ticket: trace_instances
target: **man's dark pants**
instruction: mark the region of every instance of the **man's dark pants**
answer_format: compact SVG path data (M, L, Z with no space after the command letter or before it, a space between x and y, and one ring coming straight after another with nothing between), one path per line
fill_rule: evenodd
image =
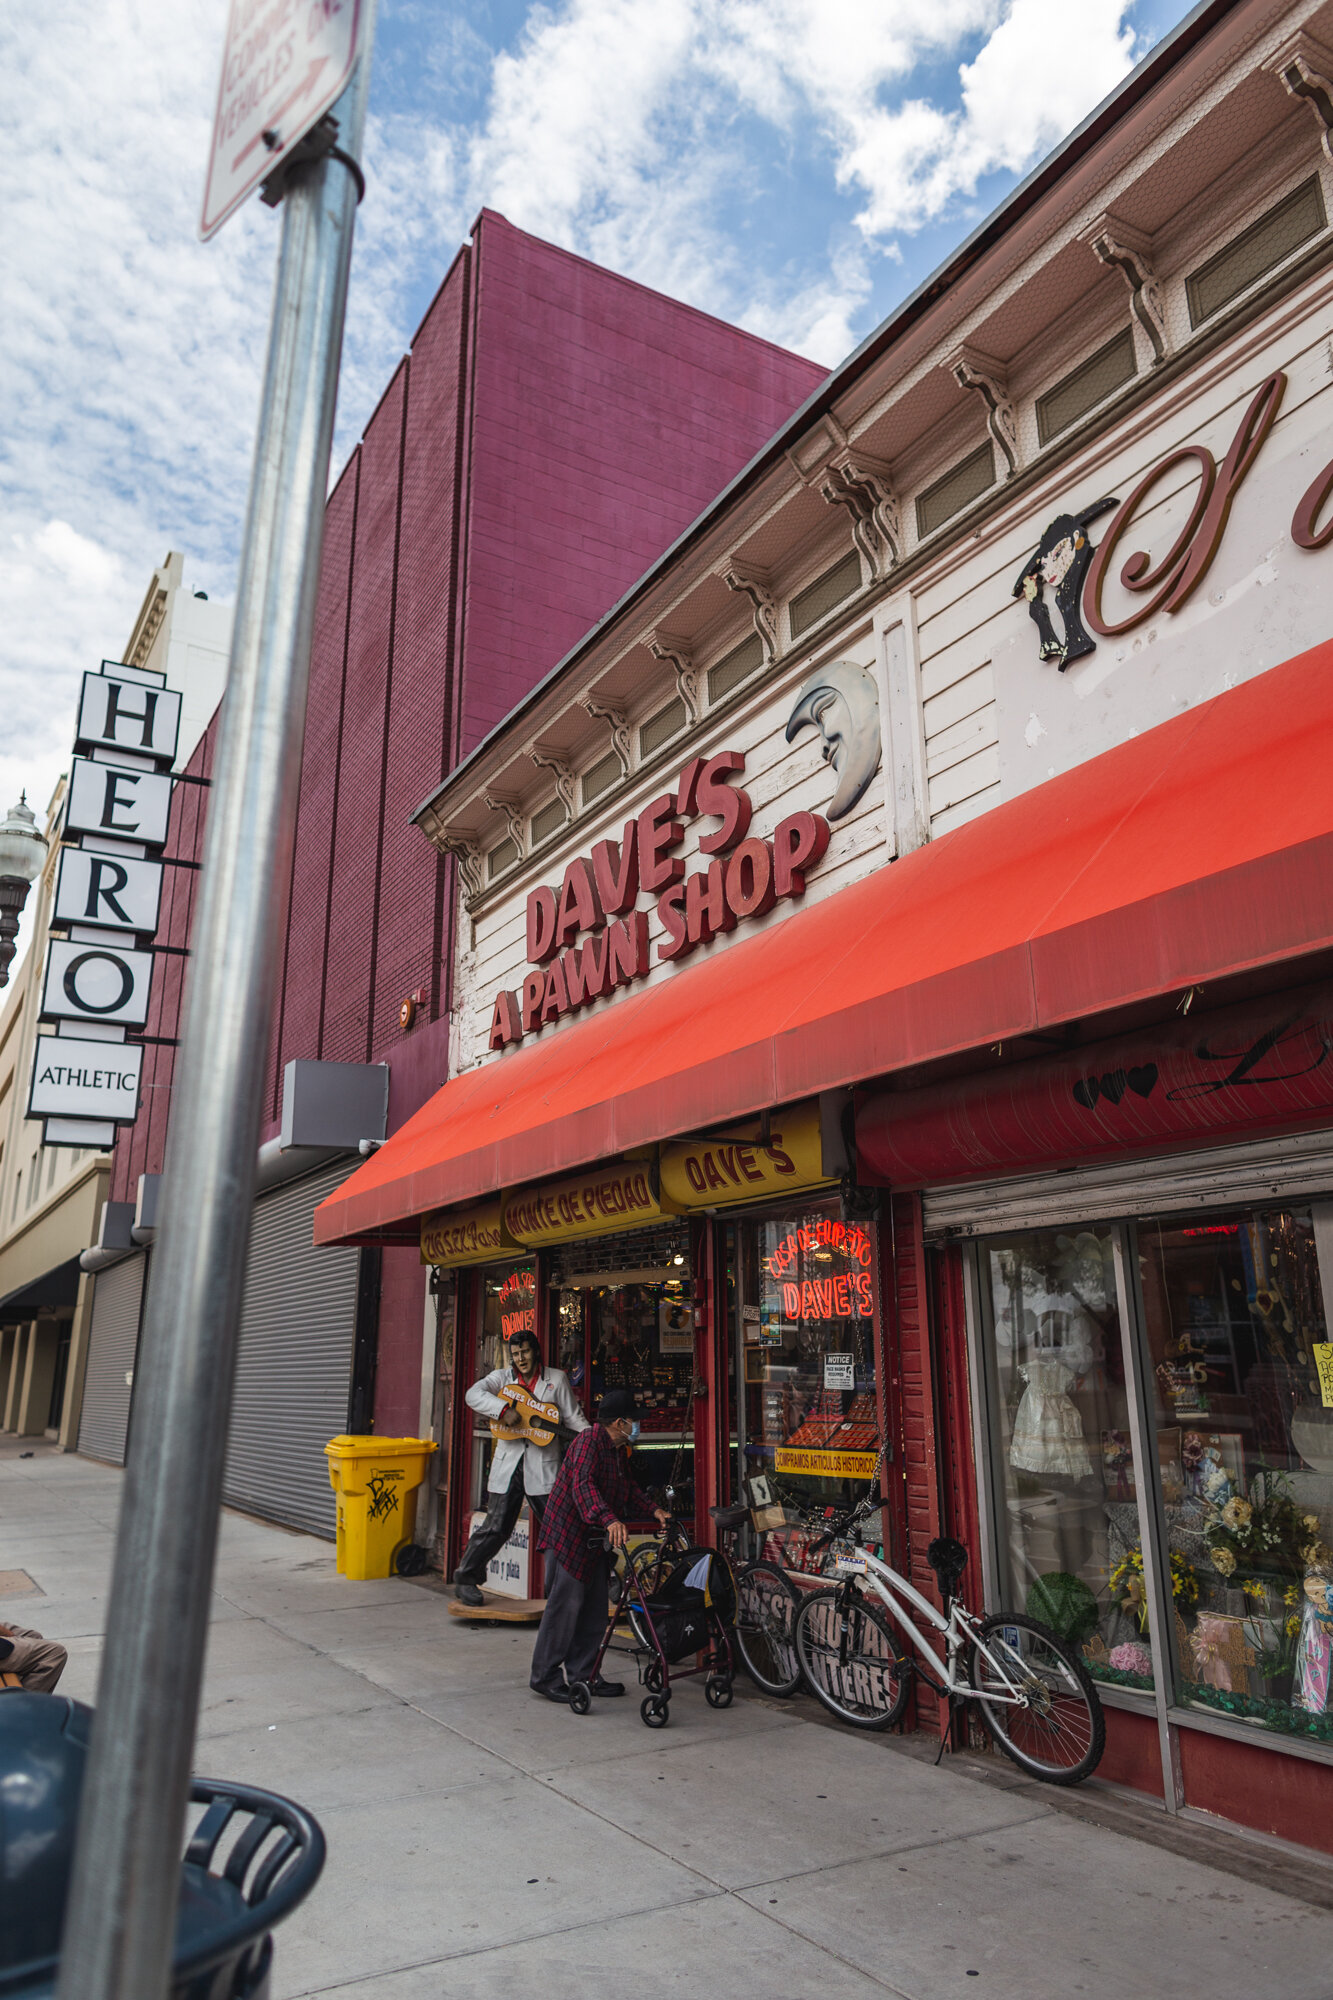
M538 1690L562 1687L561 1666L570 1684L589 1677L607 1625L610 1572L609 1558L600 1551L587 1578L581 1581L549 1554L547 1558L547 1598L532 1661L530 1684Z
M485 1583L489 1561L509 1541L526 1496L531 1512L534 1526L530 1546L536 1548L547 1495L525 1495L524 1462L520 1459L506 1491L487 1493L488 1506L485 1517L470 1539L454 1576L455 1583L467 1581L479 1587Z

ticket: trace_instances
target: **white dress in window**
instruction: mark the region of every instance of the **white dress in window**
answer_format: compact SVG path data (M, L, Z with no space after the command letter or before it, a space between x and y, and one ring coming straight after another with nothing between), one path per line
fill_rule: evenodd
M1083 1433L1082 1419L1068 1391L1088 1368L1095 1350L1096 1329L1082 1305L1070 1295L1047 1296L1024 1321L1032 1340L1028 1359L1017 1367L1026 1385L1014 1421L1009 1454L1013 1467L1040 1475L1089 1476L1095 1467Z

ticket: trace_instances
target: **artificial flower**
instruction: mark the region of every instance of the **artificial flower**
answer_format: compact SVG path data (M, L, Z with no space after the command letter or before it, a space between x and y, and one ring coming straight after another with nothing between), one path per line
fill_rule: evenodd
M1234 1573L1236 1566L1236 1556L1232 1551L1224 1547L1212 1549L1211 1556L1213 1566L1223 1576L1228 1577Z
M1235 1532L1241 1532L1248 1528L1253 1518L1253 1508L1250 1502L1238 1497L1231 1497L1222 1509L1221 1516L1223 1523Z

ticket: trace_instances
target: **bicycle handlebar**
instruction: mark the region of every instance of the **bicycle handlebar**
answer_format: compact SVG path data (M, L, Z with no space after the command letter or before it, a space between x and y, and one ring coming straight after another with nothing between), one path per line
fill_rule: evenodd
M807 1552L812 1554L826 1546L853 1525L887 1505L887 1496L880 1492L864 1497L851 1508L836 1516L825 1533L807 1546Z

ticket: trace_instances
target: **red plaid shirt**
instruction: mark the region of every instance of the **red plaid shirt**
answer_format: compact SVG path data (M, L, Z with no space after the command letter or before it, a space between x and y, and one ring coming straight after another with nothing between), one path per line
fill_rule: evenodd
M539 1546L580 1581L587 1580L600 1552L589 1544L594 1530L621 1519L652 1517L655 1503L630 1479L625 1453L613 1444L605 1427L597 1422L577 1436L567 1450L545 1507Z

